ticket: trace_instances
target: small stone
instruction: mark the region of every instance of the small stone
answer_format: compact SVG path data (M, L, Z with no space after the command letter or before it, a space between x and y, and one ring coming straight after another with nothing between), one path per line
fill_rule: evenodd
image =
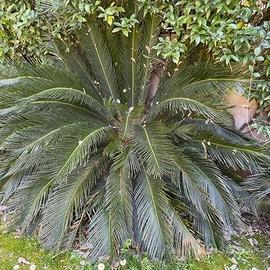
M34 264L30 265L30 270L36 270L36 266L37 265Z
M7 213L5 211L3 214L3 223L6 223L7 221Z
M248 240L251 246L253 246L258 245L258 241L257 240L253 238L249 238Z
M19 265L15 265L13 268L13 270L17 270L21 267Z
M80 250L82 251L86 251L89 250L89 246L83 245L85 246L81 245L83 246L80 246Z
M252 236L253 235L254 235L253 229L251 225L249 227L248 225L247 232L248 230L248 235Z
M131 113L133 111L134 107L130 107L128 111L128 113Z
M84 260L80 261L80 265L83 266L87 265L86 264L86 262L87 261Z
M105 265L103 263L99 263L98 266L98 270L104 270L105 269Z
M124 259L120 261L120 265L122 266L125 266L126 264L126 259Z
M6 212L8 208L6 206L0 205L0 212Z
M238 265L238 262L234 257L229 260L235 265Z
M215 248L211 247L210 247L208 251L208 254L211 254L215 252Z
M31 263L25 259L26 258L20 257L18 259L18 263L23 264L29 265Z

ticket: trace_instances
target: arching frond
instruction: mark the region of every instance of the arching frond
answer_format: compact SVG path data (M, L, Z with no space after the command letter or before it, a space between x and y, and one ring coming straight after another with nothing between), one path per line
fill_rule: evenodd
M208 155L214 160L221 164L225 165L226 167L230 167L236 170L243 169L249 171L253 173L261 169L260 166L267 163L269 156L265 149L261 148L257 146L247 144L243 145L234 144L220 140L212 138L207 138L202 140L198 140L194 139L194 143L203 150L206 156Z
M190 136L195 133L202 133L206 138L212 137L221 138L226 141L231 143L240 144L248 144L248 140L241 135L239 131L233 130L235 129L231 127L224 127L213 122L208 119L207 120L203 119L199 119L198 118L194 119L185 119L178 124L176 129L174 131L175 134L182 133L182 132L187 133L187 136Z
M133 138L134 150L139 157L141 164L147 164L146 170L148 174L153 175L157 175L161 176L167 174L170 168L170 157L172 149L172 145L170 140L169 140L167 132L162 124L156 122L151 125L147 126L139 126L136 129L134 139Z
M22 102L31 102L41 100L51 101L49 100L56 101L69 102L73 104L76 104L95 112L95 113L100 114L104 117L107 117L108 113L108 112L105 107L93 98L90 96L86 94L81 91L71 88L50 88L52 89L47 89L43 91L23 99Z
M164 81L159 90L160 91L158 94L159 99L166 96L166 98L173 98L179 96L188 98L189 97L198 96L202 97L209 96L210 98L216 97L221 94L222 96L227 89L237 89L241 93L243 92L244 88L248 86L250 82L250 79L243 76L243 72L239 72L239 68L234 69L237 71L233 72L227 67L215 65L213 63L202 62L204 63L194 63L192 64L186 63L178 68L178 70L171 77L167 77Z
M137 229L136 234L136 241L140 243L143 249L148 251L149 255L153 258L160 258L169 256L168 250L173 244L172 222L169 213L170 209L168 199L165 194L166 189L162 180L158 178L154 178L142 169L136 180L135 195L135 205Z
M81 173L75 172L69 176L67 181L58 185L56 184L52 190L48 199L45 210L44 210L42 223L43 225L40 236L47 247L53 247L59 249L60 248L66 231L68 230L69 226L74 218L79 218L78 215L83 208L89 197L96 183L105 172L108 167L108 162L104 159L97 159L88 165Z
M56 175L55 180L56 182L61 181L63 177L64 177L70 173L75 169L80 166L84 166L87 161L86 157L88 157L92 155L97 151L97 147L99 146L107 140L111 134L110 135L110 131L112 131L112 127L97 127L97 128L93 130L85 137L79 143L77 147L72 151L63 165Z
M248 177L246 183L244 183L244 184L246 188L251 194L249 197L250 197L250 201L249 201L251 205L254 204L254 201L260 202L265 199L267 200L270 194L270 183L269 172L267 171L256 174Z
M194 112L207 118L208 118L217 123L221 122L226 125L231 126L232 122L232 118L227 114L223 111L212 108L207 105L205 105L202 101L190 98L180 97L171 98L165 99L161 102L156 105L151 109L149 118L146 120L149 121L158 116L165 117L174 116L178 114L187 112L191 113Z
M91 23L93 24L88 24L88 27L81 29L78 33L79 42L85 51L85 55L89 62L91 67L91 71L95 79L99 89L99 91L103 97L112 97L115 101L118 97L119 99L117 80L108 45L106 41L95 23Z
M100 95L98 87L95 83L93 78L90 73L91 68L89 63L86 58L82 48L77 44L66 44L68 43L62 40L56 40L55 42L56 46L55 46L58 51L58 53L61 58L63 62L67 67L70 70L78 74L80 81L82 84L86 92L91 94L98 98L99 97L100 99Z
M198 240L194 237L190 231L181 219L181 218L177 212L175 211L173 207L171 207L171 211L172 223L174 231L174 244L176 252L176 255L182 258L195 257L198 259L205 255L205 251L203 247L199 244Z
M122 246L125 242L125 241L132 238L132 187L131 178L127 177L122 170L113 171L107 178L106 183L105 208L107 213L110 219L110 223L112 227L112 232L117 243L121 243ZM115 253L120 253L119 249L115 244Z
M90 243L90 247L91 251L90 256L89 256L92 261L96 261L101 257L107 256L111 256L115 255L115 240L112 233L112 229L109 217L107 213L104 208L100 208L93 216L89 224L88 237L86 241L88 243Z

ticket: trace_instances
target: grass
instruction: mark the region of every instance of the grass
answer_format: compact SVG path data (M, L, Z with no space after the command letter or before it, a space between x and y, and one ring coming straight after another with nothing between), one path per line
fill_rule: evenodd
M265 270L270 266L270 262L268 258L269 254L266 253L269 248L266 244L270 242L268 237L261 235L256 235L234 240L233 246L229 246L226 251L209 255L200 261L191 260L187 263L175 262L169 264L161 263L153 263L147 258L140 258L125 254L127 265L117 268L123 270L225 270L235 269L240 270L250 270L252 269ZM20 237L13 234L5 233L0 233L0 270L12 270L15 265L19 265L19 270L30 269L31 264L36 265L36 270L91 270L98 269L98 265L82 265L85 260L74 253L70 252L55 256L51 253L42 249L37 240ZM26 265L18 263L19 256L31 263ZM247 239L256 239L258 243L253 247ZM105 269L111 269L108 265Z
M18 258L21 257L25 259L32 264L36 265L36 270L42 269L53 270L70 270L81 269L80 264L79 258L69 253L64 254L58 257L55 257L50 253L42 249L37 241L32 239L28 239L24 237L16 238L16 236L12 234L0 234L0 270L12 270L15 265L20 265L19 270L30 269L30 265L24 265L18 263Z

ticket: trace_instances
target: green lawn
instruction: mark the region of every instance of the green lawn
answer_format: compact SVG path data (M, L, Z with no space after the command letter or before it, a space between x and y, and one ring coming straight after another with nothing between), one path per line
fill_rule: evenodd
M177 262L169 264L153 264L146 258L140 259L129 256L126 257L127 264L118 268L118 269L129 270L181 270L221 270L228 269L265 270L270 266L267 251L270 252L267 242L270 242L268 237L260 235L256 235L235 240L234 247L230 247L226 252L209 255L199 262L192 260L184 264ZM3 270L16 269L16 265L19 265L19 270L30 269L40 270L38 269L57 270L63 269L77 270L75 269L86 270L98 269L98 266L82 265L86 263L83 258L81 258L73 253L67 253L54 257L54 255L42 249L36 240L30 239L23 237L18 237L13 234L3 233L0 236L0 269ZM18 263L18 258L20 257L26 260L31 264L26 264ZM252 246L248 240L249 239L257 239L256 245ZM35 267L30 268L31 265L35 265ZM107 265L106 269L110 269Z

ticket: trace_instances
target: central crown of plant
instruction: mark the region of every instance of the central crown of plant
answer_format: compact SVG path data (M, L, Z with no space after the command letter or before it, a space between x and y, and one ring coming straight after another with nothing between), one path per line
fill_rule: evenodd
M198 239L203 240L206 247L219 245L225 234L231 234L235 225L242 224L237 197L241 195L236 182L234 171L239 169L255 171L261 161L268 158L261 149L257 149L230 128L231 118L213 104L213 97L229 88L242 87L246 82L224 68L217 67L209 62L201 63L188 59L177 66L167 61L155 57L154 47L158 34L159 17L149 16L134 26L128 38L118 33L112 35L94 22L88 23L69 40L56 40L59 58L54 66L26 66L0 81L0 100L1 183L3 203L13 210L13 221L26 233L37 233L46 247L57 249L69 248L80 239L89 247L91 259L95 260L101 256L118 256L125 242L130 239L133 249L147 252L151 258L169 258L174 255L185 257L189 255L202 256L204 250Z

